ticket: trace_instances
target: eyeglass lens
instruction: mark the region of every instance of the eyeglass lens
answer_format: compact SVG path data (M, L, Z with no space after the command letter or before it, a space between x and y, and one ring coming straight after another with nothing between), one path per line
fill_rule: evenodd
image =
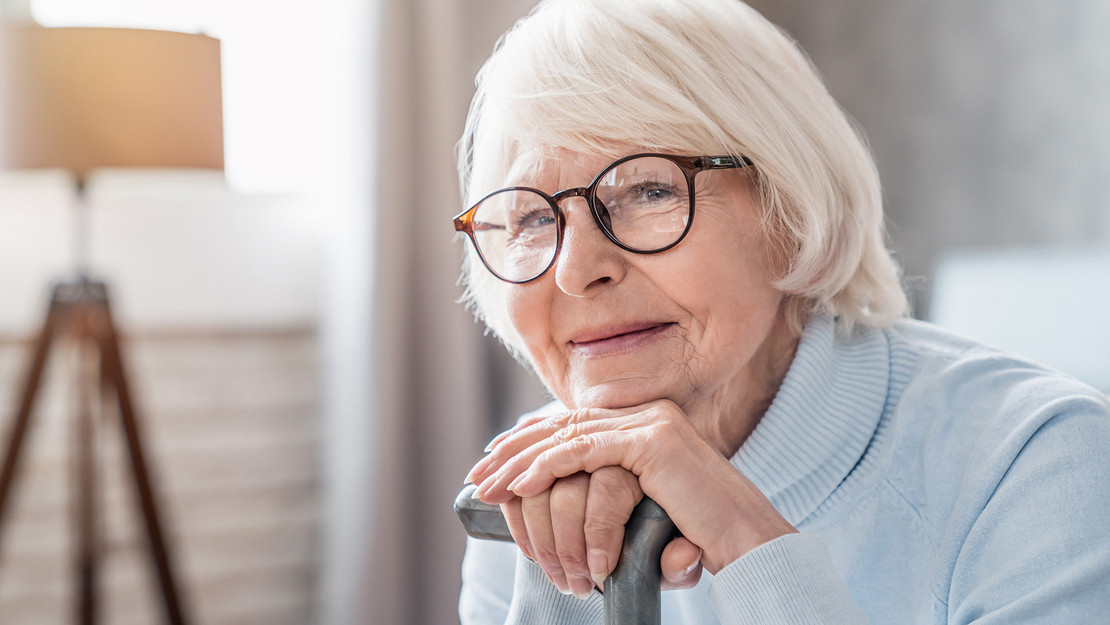
M685 173L676 163L664 158L645 156L611 165L596 180L593 202L601 227L624 246L638 252L654 252L674 244L685 233L691 214L691 196ZM488 196L475 208L473 228L475 242L487 266L501 278L515 282L527 281L541 275L553 263L558 247L558 225L556 213L548 199L536 192L523 189L506 189Z

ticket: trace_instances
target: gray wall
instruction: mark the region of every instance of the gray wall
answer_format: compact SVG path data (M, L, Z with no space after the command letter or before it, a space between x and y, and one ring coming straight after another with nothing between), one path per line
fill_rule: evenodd
M30 0L0 0L0 18L24 20L31 19Z
M911 276L927 278L916 285L918 316L928 313L928 277L939 253L954 248L1016 246L1110 246L1110 1L1089 0L755 0L750 3L794 35L824 75L834 96L862 126L873 148L882 177L893 243Z

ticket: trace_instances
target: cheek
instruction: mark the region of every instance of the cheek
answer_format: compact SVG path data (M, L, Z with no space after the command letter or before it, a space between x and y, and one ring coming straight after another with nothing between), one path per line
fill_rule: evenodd
M771 285L772 277L761 242L757 236L727 237L719 245L702 247L698 265L686 267L684 280L674 280L673 299L690 313L693 322L690 331L691 346L698 356L709 361L729 360L751 349L749 343L755 343L775 321L783 295ZM728 358L727 352L738 352Z
M506 309L508 313L508 319L517 335L521 346L534 371L553 396L568 405L572 405L568 379L568 365L565 354L561 351L552 338L551 311L550 294L539 288L532 288L542 285L534 283L530 285L513 287L506 299Z
M517 285L508 288L503 301L508 314L508 318L519 333L534 327L540 319L541 299L529 285Z
M528 356L538 368L543 367L552 350L550 306L550 298L540 284L530 284L509 288L505 302L509 322L521 340Z

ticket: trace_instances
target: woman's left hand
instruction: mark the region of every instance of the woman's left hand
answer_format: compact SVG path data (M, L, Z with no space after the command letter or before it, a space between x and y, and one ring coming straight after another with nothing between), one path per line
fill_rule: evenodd
M607 466L622 466L638 477L641 490L665 509L684 537L703 549L702 564L714 574L752 549L775 538L796 531L775 509L757 488L697 432L679 406L666 399L620 410L580 409L545 419L525 422L494 440L489 455L478 463L470 473L470 481L479 486L477 495L490 504L505 504L517 497L528 498L544 492L558 479L583 471L590 473Z

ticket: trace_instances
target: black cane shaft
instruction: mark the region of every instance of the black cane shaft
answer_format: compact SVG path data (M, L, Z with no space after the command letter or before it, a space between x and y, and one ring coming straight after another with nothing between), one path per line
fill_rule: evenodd
M625 539L617 566L605 584L605 625L621 625L635 623L659 624L661 620L660 590L661 576L660 558L666 545L677 536L677 530L666 513L655 501L645 497L635 509L625 529Z
M624 545L616 568L605 584L605 625L658 625L661 619L660 602L660 584L661 580L660 557L665 546L678 535L675 527L661 507L646 496L633 512L626 527ZM499 506L482 503L474 494L477 488L468 484L455 500L455 510L468 534L476 538L506 541L513 541Z

